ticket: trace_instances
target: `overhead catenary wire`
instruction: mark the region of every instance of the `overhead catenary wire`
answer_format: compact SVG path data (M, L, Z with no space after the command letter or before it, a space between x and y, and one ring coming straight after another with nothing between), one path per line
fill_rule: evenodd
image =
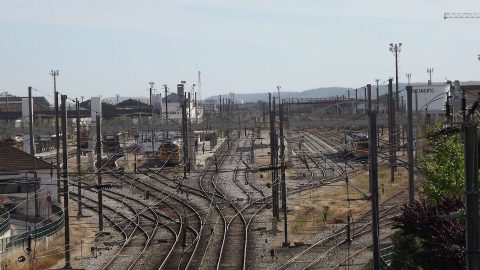
M276 181L274 183L276 184L278 178L274 180ZM74 174L70 174L68 175L72 175Z

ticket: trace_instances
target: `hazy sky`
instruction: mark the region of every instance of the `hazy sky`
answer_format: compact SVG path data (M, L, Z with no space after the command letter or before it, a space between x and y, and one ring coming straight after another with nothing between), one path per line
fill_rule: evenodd
M400 81L406 81L405 72L411 72L413 81L427 81L426 67L434 67L433 81L455 80L475 80L480 78L480 62L476 59L480 49L480 19L443 19L443 12L480 12L480 2L472 0L400 0L283 0L149 0L85 0L81 1L21 0L0 0L0 92L6 91L19 95L26 95L29 84L49 96L52 91L52 79L48 72L53 68L59 69L58 90L72 97L99 95L106 97L147 95L150 80L159 85L166 83L174 89L178 81L196 82L197 65L202 72L202 97L233 91L238 92L274 91L276 85L281 85L282 89L295 91L328 86L360 87L379 78L383 81L394 75L394 57L388 49L390 42L404 43L399 59Z

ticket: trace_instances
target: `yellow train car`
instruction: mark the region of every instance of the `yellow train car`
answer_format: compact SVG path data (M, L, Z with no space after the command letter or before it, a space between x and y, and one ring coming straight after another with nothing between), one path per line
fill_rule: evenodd
M165 141L167 142L163 142L159 148L158 153L160 161L168 165L178 165L182 160L182 146L180 142L178 141Z
M353 157L357 159L368 159L369 151L369 142L368 135L364 133L347 133L346 135L345 133L344 153Z

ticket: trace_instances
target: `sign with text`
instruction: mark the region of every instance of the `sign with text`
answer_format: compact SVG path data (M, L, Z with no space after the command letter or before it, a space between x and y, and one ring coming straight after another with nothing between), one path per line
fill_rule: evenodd
M449 86L445 84L438 84L436 85L412 85L413 93L413 102L414 108L418 107L418 110L422 112L429 111L440 111L444 110L446 99L446 95ZM416 100L418 100L418 106L415 106Z

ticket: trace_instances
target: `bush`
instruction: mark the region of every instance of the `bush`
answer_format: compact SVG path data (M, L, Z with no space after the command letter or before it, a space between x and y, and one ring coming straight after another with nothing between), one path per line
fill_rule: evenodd
M399 229L392 238L395 248L391 268L396 269L464 269L465 245L465 227L461 220L449 218L448 214L452 212L461 211L463 207L463 202L460 196L442 196L434 203L429 203L423 198L414 202L413 204L404 204L402 208L402 214L396 218L394 228Z

